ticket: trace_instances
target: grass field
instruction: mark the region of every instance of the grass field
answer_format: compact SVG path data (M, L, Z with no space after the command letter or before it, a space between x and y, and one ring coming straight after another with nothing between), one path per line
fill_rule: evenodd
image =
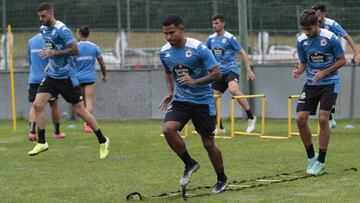
M23 120L18 121L18 129L16 133L12 132L11 121L0 120L0 127L0 198L0 202L126 202L125 195L135 191L148 195L153 195L178 190L178 180L183 171L183 164L169 148L164 138L160 137L161 121L100 121L103 131L111 140L111 153L107 160L98 159L98 145L94 134L86 134L82 132L82 122L63 121L62 127L66 134L66 139L56 140L51 136L52 126L47 125L49 150L34 157L28 157L27 152L31 150L34 144L26 139L27 131L27 122ZM341 172L344 168L355 167L360 169L359 153L360 138L360 120L338 120L337 128L333 129L327 160L327 175L309 178L239 191L229 191L221 194L192 198L187 202L358 202L360 197L359 188L360 177L358 172ZM262 176L305 169L306 161L306 156L300 140L297 136L289 140L271 140L254 137L241 136L233 139L216 139L217 143L223 154L225 170L230 180L241 180ZM194 187L214 184L216 179L214 172L198 136L191 136L186 139L189 153L201 164L200 170L192 176L192 181L188 187ZM286 120L267 120L267 131L274 135L286 135ZM184 202L181 198L173 200L155 200L152 202ZM353 124L355 128L351 129L344 129L345 124ZM71 129L66 127L70 124L75 124L78 128ZM318 141L314 138L316 149ZM229 122L225 122L225 126L229 126Z

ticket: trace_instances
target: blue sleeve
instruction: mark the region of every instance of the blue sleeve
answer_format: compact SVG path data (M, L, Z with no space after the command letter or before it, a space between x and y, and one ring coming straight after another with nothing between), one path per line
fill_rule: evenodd
M301 42L297 41L297 52L299 61L305 62L306 60L307 62L306 57L304 51L302 48L302 46Z
M198 48L200 59L201 57L204 66L208 69L212 68L220 64L216 61L216 60L211 51L203 44L200 44Z
M100 56L101 55L101 51L99 47L97 46L96 45L95 52L95 56L96 58Z
M205 43L206 47L210 49L211 49L210 42L211 41L210 38L207 38L206 42Z
M341 26L341 25L336 22L335 22L330 26L329 30L337 35L341 37L343 37L347 35L347 33Z
M68 45L75 41L73 37L73 35L70 29L65 26L64 25L61 29L61 32L58 33L60 33L59 35L60 37L66 45Z
M31 51L30 48L31 50L30 45L30 40L28 43L27 55L27 59L30 66L31 66L31 62L32 64L31 59L30 53L31 55Z
M166 63L164 59L164 53L160 53L160 60L166 72L169 72L170 70Z
M344 55L344 51L341 45L340 41L337 36L333 35L331 39L332 49L333 55L334 53L335 58L337 58Z
M239 53L241 52L243 48L242 47L238 41L237 41L235 36L231 37L230 41L231 45L236 52Z

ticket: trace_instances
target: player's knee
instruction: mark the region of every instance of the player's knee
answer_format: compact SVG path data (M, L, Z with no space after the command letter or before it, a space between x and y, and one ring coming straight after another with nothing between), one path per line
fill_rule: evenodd
M175 133L176 134L177 129L173 126L166 124L164 124L163 127L163 132L164 136L166 136L168 138L172 137Z
M296 119L298 125L305 125L307 121L307 117L303 115L298 115Z
M208 150L206 151L211 151L216 147L214 143L215 142L209 141L204 141L203 144L204 149Z
M33 105L34 110L38 112L43 110L44 109L44 105L42 103L38 102L35 101L32 105Z
M320 115L319 118L319 123L320 125L325 124L323 125L328 125L329 119L329 115Z

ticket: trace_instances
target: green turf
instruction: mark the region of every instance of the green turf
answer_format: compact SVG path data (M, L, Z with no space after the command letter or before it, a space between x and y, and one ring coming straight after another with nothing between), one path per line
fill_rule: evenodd
M103 131L111 140L111 153L108 159L102 161L98 157L98 145L94 135L82 133L82 122L75 122L76 128L72 129L66 128L71 123L67 121L62 123L62 128L66 134L66 138L62 140L56 140L51 136L52 126L48 125L48 136L49 150L34 157L28 157L27 152L31 150L34 144L26 139L27 131L27 121L18 121L18 129L16 133L12 132L11 121L0 120L0 202L125 202L125 196L131 192L136 191L148 195L152 195L179 190L178 182L183 170L183 164L175 155L168 146L164 138L159 136L161 128L161 121L100 121ZM326 170L329 174L321 177L311 178L234 192L229 191L222 194L193 198L188 202L358 202L360 197L359 188L359 173L341 173L342 168L355 167L360 169L359 152L360 139L359 120L338 120L338 124L332 135L328 153ZM222 151L225 165L225 170L230 180L240 180L284 172L289 172L301 169L305 170L306 156L300 140L297 136L289 140L275 140L261 139L257 137L241 136L233 139L216 139L217 143ZM189 153L201 164L200 170L194 174L189 187L215 184L215 175L206 153L203 149L198 136L191 136L186 139ZM267 120L268 134L277 135L286 135L286 120ZM344 129L345 124L353 124L355 129ZM184 202L181 198L171 202ZM169 202L171 200L161 201L157 200L153 202ZM317 149L317 141L315 137L314 142ZM226 121L225 126L231 125Z

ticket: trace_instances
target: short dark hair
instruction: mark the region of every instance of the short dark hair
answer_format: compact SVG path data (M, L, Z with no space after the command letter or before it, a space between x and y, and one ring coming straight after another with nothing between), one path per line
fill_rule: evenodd
M316 15L315 11L310 9L307 9L303 11L300 17L300 22L301 26L307 27L309 26L313 26L318 24L318 17Z
M162 23L163 26L168 26L172 24L176 26L181 25L183 25L183 21L181 17L178 15L174 14L171 14L167 15L164 19Z
M81 36L86 37L88 37L90 33L90 29L87 25L83 25L85 26L81 26L79 29L79 34L80 32Z
M219 14L215 14L212 18L213 22L214 21L218 19L222 22L226 21L225 20L225 16L221 13L217 13Z
M320 3L317 3L311 7L312 9L316 11L316 10L320 10L322 12L326 12L326 6L324 4Z
M37 9L37 12L40 12L46 10L50 10L54 8L47 2L44 2L40 4Z

